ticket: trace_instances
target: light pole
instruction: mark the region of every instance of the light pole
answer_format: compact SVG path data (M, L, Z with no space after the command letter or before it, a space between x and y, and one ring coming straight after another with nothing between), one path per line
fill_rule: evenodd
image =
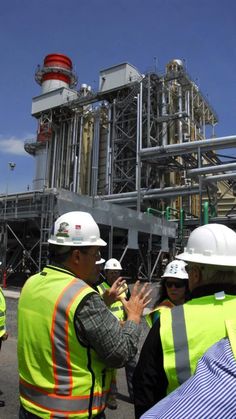
M4 219L6 219L7 205L8 189L9 173L9 171L7 171L6 188L5 202L4 211ZM10 171L14 171L15 167L16 167L16 163L12 162L8 162L9 169Z
M7 235L7 231L8 227L7 222L7 206L8 190L9 172L14 170L16 166L16 163L12 162L8 162L9 170L8 172L7 170L6 190L5 202L4 209L4 236L3 240L4 244L3 249L4 247L3 268L2 266L3 279L2 277L3 283L3 288L6 288L7 286L7 240L8 242Z

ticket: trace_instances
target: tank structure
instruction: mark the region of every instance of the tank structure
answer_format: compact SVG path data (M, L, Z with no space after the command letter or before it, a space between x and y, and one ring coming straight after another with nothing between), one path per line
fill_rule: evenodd
M46 91L44 85L41 95L33 99L32 113L39 121L38 135L36 142L25 144L26 151L35 155L36 163L35 188L49 187L64 188L80 194L94 196L143 211L150 207L163 212L167 206L178 212L183 209L194 217L200 217L202 201L208 199L217 214L218 199L228 187L228 181L223 179L220 183L205 176L204 167L213 166L220 172L222 163L213 149L233 146L233 140L215 138L215 126L218 121L216 113L187 73L181 60L176 59L168 62L164 76L152 72L143 75L133 66L126 62L100 71L98 92L92 92L88 86L83 84L78 91L70 89L58 80L54 90ZM36 80L42 83L45 66L36 73ZM49 126L48 138L42 144L40 132L45 132ZM212 142L208 148L202 143L206 138L206 132ZM168 148L176 146L171 155ZM199 168L197 174L191 171Z
M223 164L215 150L234 147L236 136L215 138L215 126L218 121L216 113L186 71L182 60L174 59L167 64L164 75L155 71L143 74L131 64L123 63L101 70L99 76L99 87L95 93L85 82L76 88L77 80L71 60L63 54L51 54L45 57L42 67L38 66L35 77L41 88L41 93L32 99L32 115L37 119L38 125L36 138L25 141L25 150L35 158L35 173L32 192L0 197L0 221L3 240L0 249L4 266L37 271L47 260L47 240L53 220L65 211L78 210L89 210L99 223L104 238L109 243L104 258L113 256L123 261L129 275L151 280L159 278L162 261L173 255L177 246L182 247L189 229L209 220L234 224L234 217L229 217L235 200L233 192L235 161Z

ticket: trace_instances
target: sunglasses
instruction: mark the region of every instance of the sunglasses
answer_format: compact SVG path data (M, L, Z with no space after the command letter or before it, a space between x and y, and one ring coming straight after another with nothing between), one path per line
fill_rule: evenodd
M165 283L165 286L168 288L170 288L174 286L176 288L182 288L186 286L186 285L184 281L179 282L171 281L167 280Z

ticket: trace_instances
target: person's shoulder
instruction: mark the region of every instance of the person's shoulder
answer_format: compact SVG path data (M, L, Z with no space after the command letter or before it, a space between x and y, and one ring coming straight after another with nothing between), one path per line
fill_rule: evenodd
M158 306L157 309L160 308L164 308L162 307L169 308L173 308L175 305L168 299L164 299L166 300L161 301Z

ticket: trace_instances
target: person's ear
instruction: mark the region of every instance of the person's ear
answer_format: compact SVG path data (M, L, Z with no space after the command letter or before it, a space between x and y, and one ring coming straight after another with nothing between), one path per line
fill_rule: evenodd
M72 259L75 264L78 264L80 261L80 256L81 258L80 251L78 249L74 249L76 250L73 250L72 255Z
M191 268L189 278L189 288L192 289L193 289L199 286L201 282L202 277L200 268L197 266L191 266Z

